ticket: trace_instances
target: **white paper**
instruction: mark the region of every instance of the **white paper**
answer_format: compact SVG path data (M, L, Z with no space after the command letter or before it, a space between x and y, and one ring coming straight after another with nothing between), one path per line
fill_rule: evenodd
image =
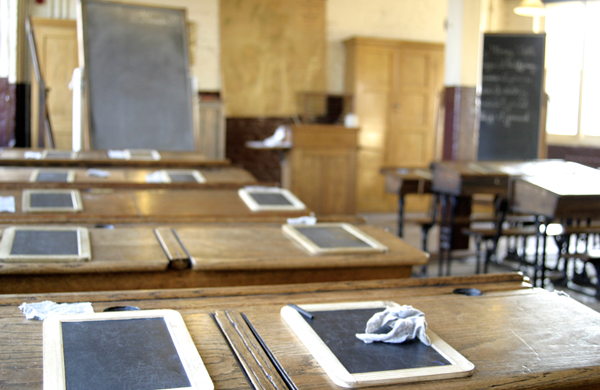
M94 313L94 310L90 302L68 303L57 304L57 303L50 301L41 301L43 302L29 303L24 303L19 306L19 308L23 313L27 319L36 319L43 320L52 315L61 314L85 314Z
M151 173L150 173L145 176L145 179L147 183L162 183L164 178L162 172L160 171L156 171Z
M128 154L126 150L108 150L108 157L111 159L126 159L128 158Z
M313 216L301 216L303 217L292 218L288 218L287 220L287 224L294 225L315 225L317 222L317 218Z
M106 178L111 176L111 173L108 171L103 170L94 168L91 168L86 171L86 176L89 176L102 178Z
M0 196L0 212L5 212L14 213L15 211L15 200L14 196Z
M40 159L42 158L42 154L41 152L29 151L25 151L24 154L24 158L27 159Z

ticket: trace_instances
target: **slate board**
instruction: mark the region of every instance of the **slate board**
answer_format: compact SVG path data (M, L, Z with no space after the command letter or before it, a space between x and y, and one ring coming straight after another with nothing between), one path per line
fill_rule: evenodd
M178 355L163 318L145 318L124 320L102 321L66 322L62 327L66 381L67 389L80 390L94 389L99 390L132 390L165 389L189 387L190 383Z
M411 341L400 344L380 343L367 344L355 337L355 333L364 333L366 324L373 314L383 311L385 307L377 308L327 311L319 311L312 320L306 319L308 323L331 350L350 373L359 373L438 366L452 364L433 348L425 345L419 341Z
M376 343L367 344L355 337L355 333L364 333L367 322L372 315L383 310L387 307L399 307L395 302L375 301L373 302L350 302L315 304L301 304L301 308L312 314L314 319L308 319L289 306L282 307L281 315L286 322L334 383L343 387L360 387L395 384L429 380L470 376L475 366L428 328L427 333L432 342L432 346L427 346L418 341L411 341L400 344Z
M0 243L0 260L6 262L41 263L57 263L87 261L91 261L91 248L89 232L85 227L43 226L33 226L29 227L19 226L11 226L4 229Z
M307 206L288 190L276 187L258 187L248 186L238 190L238 194L249 208L254 211L287 210L305 210Z
M478 160L525 160L538 158L538 151L540 140L540 122L544 74L545 46L545 34L495 34L489 33L484 35L484 42L480 122L478 154Z
M356 254L383 253L388 251L388 248L375 239L356 227L345 223L318 223L314 225L290 224L283 225L282 229L285 234L300 245L311 254L316 255Z
M30 198L30 206L33 208L75 208L73 201L72 195L69 193L31 193Z
M45 320L43 325L44 357L44 390L66 389L83 390L91 389L102 390L199 389L213 389L214 386L183 320L178 312L171 310L142 310L140 311L115 311L100 313L52 316Z
M192 96L190 81L188 46L185 10L92 0L81 0L81 17L77 23L83 34L83 48L88 101L90 140L93 149L122 149L133 148L178 151L195 151L195 139L193 129Z
M35 181L38 182L60 182L65 183L69 181L69 173L68 171L60 172L44 172L40 171L37 176Z
M280 206L282 205L291 206L294 204L288 200L283 194L279 193L273 193L267 192L263 193L257 192L252 192L248 194L254 199L254 201L258 204L262 206L275 205Z
M10 252L11 255L75 255L79 254L79 240L77 232L73 230L69 231L37 230L16 230Z
M318 246L322 248L342 248L346 247L359 248L370 248L371 245L339 226L323 226L321 227L296 227L297 232L298 231L312 241Z

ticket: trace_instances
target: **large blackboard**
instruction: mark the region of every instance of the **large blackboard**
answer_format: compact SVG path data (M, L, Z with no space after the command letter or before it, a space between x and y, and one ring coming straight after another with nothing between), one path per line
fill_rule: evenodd
M91 147L95 149L149 149L183 151L195 151L192 108L192 95L189 72L188 46L185 10L90 0L81 0L80 29L82 36L88 106Z
M478 160L521 160L538 158L540 135L540 120L544 73L545 45L545 34L485 34L483 56L481 102Z

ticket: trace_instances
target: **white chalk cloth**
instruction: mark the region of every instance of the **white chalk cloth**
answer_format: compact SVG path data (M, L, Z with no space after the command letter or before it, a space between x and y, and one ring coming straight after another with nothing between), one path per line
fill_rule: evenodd
M399 307L389 308L382 312L375 313L367 323L365 333L361 334L356 334L356 337L367 343L377 342L396 343L400 343L417 338L426 345L430 347L431 343L429 338L426 334L427 325L424 314L420 311L408 305L404 305ZM385 326L385 334L381 331Z

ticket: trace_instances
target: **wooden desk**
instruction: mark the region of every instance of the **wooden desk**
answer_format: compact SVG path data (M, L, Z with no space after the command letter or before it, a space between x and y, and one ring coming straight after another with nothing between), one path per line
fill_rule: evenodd
M201 154L192 152L159 151L160 155L160 160L135 159L109 159L107 150L89 150L76 152L76 156L72 158L25 158L26 152L37 152L44 153L45 150L37 149L13 148L0 149L0 165L5 166L67 166L74 167L78 166L91 167L130 167L153 168L192 168L230 165L229 160L214 160L208 159Z
M280 316L280 308L290 301L297 304L385 300L411 305L425 312L429 328L476 366L472 377L388 386L378 388L412 390L418 389L461 390L492 388L529 389L595 389L600 381L600 314L570 298L543 290L525 288L521 275L500 275L297 285L127 292L107 292L64 294L8 295L0 296L0 344L3 352L0 357L3 386L10 389L42 389L42 321L26 320L18 308L21 303L48 300L59 302L91 302L96 312L100 312L108 307L130 305L146 309L174 309L181 313L205 365L217 389L246 389L250 388L223 337L208 314L216 310L231 309L245 313L299 389L338 389ZM473 287L485 292L481 297L470 297L451 293L456 287Z
M154 183L146 181L146 176L157 171L157 169L129 168L103 168L102 170L108 172L111 176L104 178L87 175L88 168L76 167L51 168L47 167L0 167L0 189L47 188L76 188L80 189L93 188L123 188L146 189L189 189L212 188L238 188L247 185L258 185L257 180L247 171L242 168L230 166L217 167L203 167L196 169L206 178L206 183L188 182ZM69 183L61 182L30 182L30 178L36 170L40 172L56 171L56 169L74 171L74 181Z
M15 196L16 213L0 213L0 224L39 223L60 223L67 222L80 224L142 223L148 222L167 223L206 222L226 222L230 221L247 222L284 222L288 218L310 215L311 210L295 211L251 211L241 199L236 189L170 190L132 190L93 189L80 192L84 210L76 213L58 212L46 212L26 213L22 212L22 192L17 190L1 190L0 196Z
M514 189L509 205L511 212L535 215L537 222L537 238L542 240L542 249L541 253L536 252L536 259L533 282L537 284L539 280L542 287L545 279L546 261L546 229L541 229L543 233L540 233L540 225L547 225L556 220L578 220L587 221L600 218L600 170L585 167L565 173L550 171L545 175L517 179L514 184Z
M430 170L426 168L406 168L384 167L380 171L385 177L385 191L394 194L398 196L398 236L403 237L405 199L406 194L426 194L431 193L431 183L432 175Z
M358 139L358 129L335 125L322 125L312 124L306 125L291 126L291 131L293 142L286 141L276 146L269 146L257 141L248 141L245 147L258 150L275 150L279 152L282 175L282 187L290 190L306 203L313 210L320 215L343 214L356 214L356 190Z
M591 168L576 163L559 160L534 160L536 161L476 162L437 162L433 164L432 190L440 195L442 207L442 218L440 238L440 276L445 262L447 266L447 274L450 274L450 267L452 244L451 238L455 227L454 221L458 199L464 199L475 194L492 194L498 196L498 211L506 209L506 203L512 192L512 185L517 178L524 177L531 177L548 174L559 175L587 173ZM467 205L458 215L462 216L470 215L470 203L462 203ZM499 213L498 220L498 227L502 224L505 213Z
M191 258L181 253L189 267L185 269L171 269L169 260L151 227L127 227L111 229L89 228L92 260L85 262L57 263L0 263L0 294L151 289L281 284L400 278L410 278L412 266L425 264L429 256L382 229L366 225L356 226L363 232L374 238L390 249L387 253L344 255L312 256L284 235L280 224L208 224L175 228L180 239Z

